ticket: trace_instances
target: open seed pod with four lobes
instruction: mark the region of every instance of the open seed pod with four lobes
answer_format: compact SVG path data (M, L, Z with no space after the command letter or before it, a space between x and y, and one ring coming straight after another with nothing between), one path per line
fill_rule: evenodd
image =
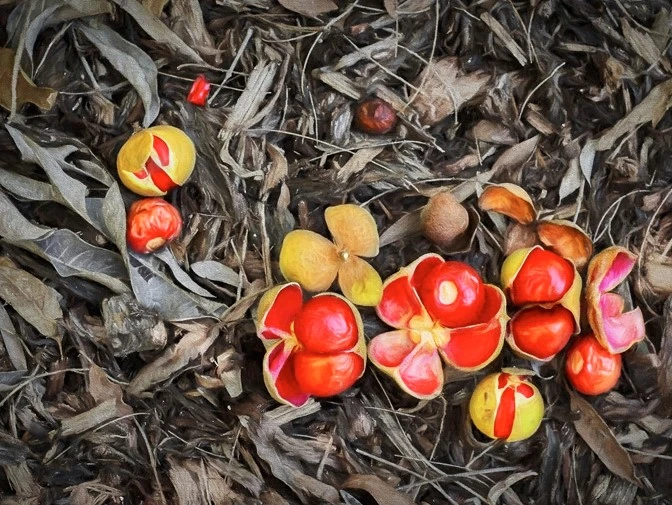
M323 293L315 296L304 303L302 290L297 282L276 286L263 295L258 305L255 317L257 334L267 348L263 363L264 381L269 392L274 399L281 403L298 407L304 405L311 396L326 397L340 394L349 388L363 375L366 364L366 348L361 317L356 307L343 297L334 293Z
M178 209L161 198L144 198L133 203L130 208L128 214L126 232L127 243L132 250L142 254L146 254L155 251L179 237L182 230L182 219Z
M513 368L505 368L501 372L488 375L478 383L470 399L469 408L470 417L477 429L487 436L494 439L502 439L509 442L518 441L528 438L536 432L541 424L544 412L544 401L538 389L528 380L528 376L534 375L531 371Z
M507 320L506 301L503 292L495 286L483 283L477 272L465 263L444 260L440 255L430 253L422 256L384 281L382 298L376 309L379 319L396 329L379 335L370 340L368 351L369 359L375 366L395 380L402 390L418 399L431 399L439 394L443 386L443 362L457 369L465 371L479 370L494 360L502 349Z
M630 273L637 259L636 255L621 246L612 246L602 251L593 257L588 267L585 296L587 308L587 315L590 326L597 340L611 353L622 353L645 338L645 327L642 313L639 307L624 313L625 302L623 297L611 291L621 284Z
M192 173L195 165L196 157L196 151L193 141L181 130L172 126L160 125L141 130L133 134L124 144L120 150L117 159L117 166L118 174L123 184L129 189L137 194L144 196L163 196L170 190L185 183Z
M518 250L506 258L502 266L501 277L502 286L514 305L522 307L511 319L506 339L511 348L520 356L541 361L549 361L566 345L573 334L578 334L580 330L581 277L572 263L551 251L537 246Z
M620 354L612 354L600 344L593 334L587 334L575 340L567 350L565 365L565 374L570 384L578 391L587 395L597 395L605 393L613 388L617 383L621 374L622 362Z
M306 291L317 292L327 290L337 278L339 286L346 297L355 304L365 306L375 306L380 300L382 293L382 279L376 270L362 258L377 256L379 249L379 238L376 223L371 214L365 209L353 204L344 204L326 208L324 214L327 227L333 238L333 242L311 230L293 230L286 235L282 244L279 259L280 270L287 281L298 282Z
M563 257L572 261L577 268L581 269L588 263L593 251L592 241L580 227L570 221L562 220L539 220L538 215L531 197L523 188L514 184L505 183L497 185L488 186L479 197L479 206L482 210L502 214L514 220L519 226L510 228L509 233L516 232L518 241L522 240L524 244L528 244L531 240L538 239L544 246ZM520 226L530 228L526 234ZM507 236L507 243L516 241ZM534 239L528 233L535 235Z

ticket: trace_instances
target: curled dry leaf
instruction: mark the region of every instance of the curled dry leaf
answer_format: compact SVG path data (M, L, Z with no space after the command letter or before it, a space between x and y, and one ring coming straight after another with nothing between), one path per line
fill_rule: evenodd
M331 0L279 0L280 5L289 10L308 17L315 17L338 9L338 5Z
M365 491L372 496L379 505L413 505L414 502L411 497L398 491L392 486L375 475L353 474L344 482L342 487L348 489L360 489Z
M54 104L58 95L56 90L46 87L40 87L36 85L23 70L19 69L16 87L16 105L17 109L26 103L32 103L44 111L50 110ZM11 85L15 60L15 54L14 50L7 48L0 48L0 80L3 84L0 87L0 106L11 111L13 89Z
M535 152L540 136L536 135L511 147L504 151L501 155L495 162L492 167L493 174L500 174L504 172L520 170L525 163L532 158Z
M475 139L481 141L496 144L512 145L517 143L517 139L509 129L501 123L489 120L481 120L473 127L472 132Z
M561 220L554 220L552 221L541 221L537 223L537 232L540 242L563 257L572 261L578 269L581 269L587 264L591 257L593 252L593 246L592 241L582 229L571 221Z
M423 123L432 125L441 121L458 110L467 102L482 93L489 80L489 74L479 71L465 74L460 71L457 57L449 57L437 61L431 62L413 84L420 89L412 104L418 112Z
M504 184L488 186L483 192L479 198L479 207L484 211L493 211L507 216L521 224L527 225L532 223L536 218L536 211L532 200L529 194L521 187L513 184L505 183Z

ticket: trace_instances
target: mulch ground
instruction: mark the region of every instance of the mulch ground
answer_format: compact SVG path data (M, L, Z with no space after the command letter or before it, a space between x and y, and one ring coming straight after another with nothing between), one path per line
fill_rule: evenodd
M672 115L672 5L669 1L462 1L127 0L24 2L0 0L0 118L0 335L0 504L350 504L672 504L672 302L665 302L672 290ZM432 401L416 401L373 367L347 393L295 408L278 405L266 392L261 371L263 352L251 313L261 291L283 280L276 263L283 236L299 227L326 234L323 208L348 201L367 207L377 222L383 247L372 263L384 278L436 246L414 232L411 219L437 190L452 189L476 220L464 245L445 256L470 263L490 282L498 282L509 222L478 210L477 197L488 183L518 183L532 195L542 218L570 219L591 235L596 251L617 243L638 254L638 263L619 293L645 314L647 338L623 356L623 376L612 392L587 398L572 392L564 376L562 354L543 366L515 357L507 347L487 369L469 374L447 370L444 392ZM199 156L193 177L166 198L181 210L185 225L182 237L158 255L138 256L125 250L125 210L137 197L120 185L115 169L118 150L135 129L166 123L184 129L195 142ZM532 438L517 443L491 442L475 431L468 419L468 400L476 382L487 373L511 365L533 368L547 408L542 426ZM392 132L379 137L360 133L351 125L355 103L374 95L392 104L400 120ZM202 73L213 83L207 106L198 108L185 100L194 79ZM383 330L372 309L362 309L367 339ZM25 81L19 65L40 89Z

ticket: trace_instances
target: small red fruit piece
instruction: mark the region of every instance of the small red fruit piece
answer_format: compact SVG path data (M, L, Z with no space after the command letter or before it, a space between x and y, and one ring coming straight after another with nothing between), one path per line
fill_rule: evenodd
M211 85L210 83L204 75L199 75L194 81L190 90L187 96L187 101L195 105L200 106L205 106L210 89Z
M519 311L510 321L510 341L515 348L530 357L541 360L547 360L551 358L565 347L575 329L575 322L573 313L559 305L548 309L537 306Z
M370 134L384 134L389 132L395 126L397 119L395 110L386 102L378 98L374 98L363 101L359 104L356 109L354 118L356 127L362 132Z
M174 240L180 235L182 228L182 218L177 208L160 198L147 198L134 202L130 208L127 223L127 242L133 251L143 254L153 252L168 243Z
M320 354L310 352L300 351L294 355L294 371L297 382L301 390L306 394L321 397L333 396L341 393L351 387L362 374L364 370L364 361L357 353Z
M351 350L357 343L359 332L357 321L351 308L346 301L338 297L330 295L319 295L306 302L294 322L294 332L298 341L306 351L317 353L327 353Z
M533 303L550 303L559 301L571 286L574 279L575 271L571 263L553 252L539 248L534 248L529 254L523 263L513 282L510 291L511 300L515 306Z
M612 354L602 346L591 333L578 339L572 344L567 353L565 365L565 373L571 385L578 391L587 395L598 395L606 392L613 388L617 383L621 374L622 362L620 354Z
M485 292L481 278L477 271L465 263L453 261L446 261L430 271L426 276L419 287L418 292L421 300L430 315L444 326L453 328L467 326L479 321L485 301Z

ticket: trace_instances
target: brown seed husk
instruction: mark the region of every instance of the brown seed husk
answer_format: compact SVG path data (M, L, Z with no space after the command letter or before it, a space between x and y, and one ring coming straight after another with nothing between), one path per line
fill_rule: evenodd
M465 207L448 191L445 191L431 196L421 213L423 235L439 247L443 249L449 249L452 244L463 234L468 227L469 223L469 215Z

